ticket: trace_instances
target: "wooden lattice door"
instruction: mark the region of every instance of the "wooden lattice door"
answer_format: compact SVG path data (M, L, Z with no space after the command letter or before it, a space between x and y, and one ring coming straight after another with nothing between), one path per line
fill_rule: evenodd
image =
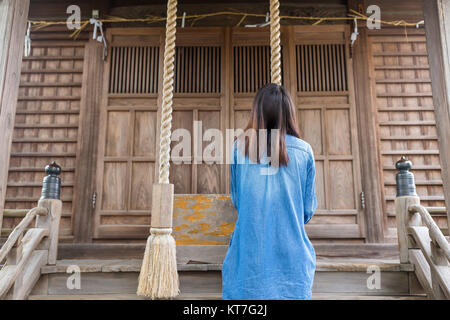
M146 30L116 29L108 33L110 47L104 77L104 89L100 114L100 127L97 160L94 229L94 238L132 239L143 238L147 235L150 222L151 196L156 161L158 88L160 84L161 54L162 33L160 29Z
M301 134L312 146L316 154L317 177L316 181L319 207L314 218L307 227L310 237L318 239L364 239L363 218L359 200L361 189L353 84L347 30L344 26L323 27L283 27L282 34L283 83L290 91L297 107ZM116 238L145 239L148 233L151 205L151 187L155 176L158 135L157 109L160 91L163 42L162 29L109 29L111 47L104 80L105 88L101 113L97 173L97 199L94 227L94 238ZM268 29L228 28L188 28L177 31L172 130L183 129L191 134L192 154L183 156L183 164L171 165L170 178L177 194L221 194L229 192L228 166L211 163L201 155L209 142L202 139L206 129L218 129L225 135L225 128L242 128L247 122L255 92L269 81L270 50ZM196 127L196 121L201 121L201 128Z
M361 202L362 192L355 102L354 95L353 75L349 41L350 37L348 26L301 26L292 28L289 38L290 90L293 94L298 110L298 119L301 137L309 142L314 149L316 164L316 191L318 198L318 207L315 216L307 227L309 236L315 238L363 239L365 234L364 217Z
M300 26L282 28L283 85L288 88L296 105L301 137L311 144L315 153L316 167L316 190L319 204L315 216L307 226L308 236L317 239L362 239L364 235L364 226L362 210L360 203L361 185L356 116L351 60L349 53L348 30L345 26ZM268 31L241 28L234 31L232 36L233 68L231 103L231 125L236 128L243 128L248 120L254 95L258 89L270 80L270 52Z
M164 30L159 28L143 28L139 29L109 29L108 34L110 47L104 81L104 96L101 108L96 180L97 195L94 222L94 239L145 239L148 235L151 213L151 203L152 185L156 176L158 135L158 108L161 90L162 64L164 45ZM225 193L225 166L218 164L206 164L202 152L208 142L203 142L202 138L206 130L210 128L224 130L225 122L223 83L223 50L224 29L210 28L202 30L189 28L177 30L172 125L172 131L183 129L190 133L192 146L190 155L183 154L182 164L170 164L170 180L174 185L176 194L212 194ZM194 130L199 130L197 137L199 141L196 145ZM172 148L178 143L174 140ZM201 126L194 126L201 121Z

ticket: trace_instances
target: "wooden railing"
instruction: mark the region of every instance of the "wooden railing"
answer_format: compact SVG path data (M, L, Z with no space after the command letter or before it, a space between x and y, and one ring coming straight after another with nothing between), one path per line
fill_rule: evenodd
M26 299L40 276L42 266L56 264L58 240L58 235L62 204L59 198L60 179L57 177L62 169L54 163L45 168L48 175L44 179L43 183L42 196L38 202L38 206L28 211L25 216L21 221L12 231L3 245L0 250L0 264L5 261L0 270L0 299ZM33 228L27 229L33 221L35 219L35 224Z
M450 246L448 241L440 229L431 216L430 212L437 213L442 213L446 211L445 208L426 208L420 204L420 199L416 193L414 181L414 176L409 171L412 167L412 163L403 158L396 165L400 171L397 175L397 196L395 202L395 206L400 256L400 262L404 264L413 264L417 278L426 292L429 298L434 299L450 299Z

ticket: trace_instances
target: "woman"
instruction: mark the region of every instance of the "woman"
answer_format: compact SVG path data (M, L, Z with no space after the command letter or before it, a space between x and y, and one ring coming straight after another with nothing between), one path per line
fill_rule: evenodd
M287 91L281 86L274 84L268 84L257 92L254 100L250 119L245 132L234 143L230 172L231 199L238 213L238 217L224 262L222 271L223 299L264 299L268 300L285 299L310 299L315 269L315 251L305 232L305 225L312 217L317 205L314 182L315 168L313 153L310 145L299 138L296 121L295 108Z

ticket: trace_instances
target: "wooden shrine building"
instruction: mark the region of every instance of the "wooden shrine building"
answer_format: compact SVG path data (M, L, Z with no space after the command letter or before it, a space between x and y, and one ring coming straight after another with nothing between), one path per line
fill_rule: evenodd
M2 0L0 6L8 22L0 19L0 43L10 44L0 48L0 126L3 137L0 145L0 217L2 244L28 210L35 207L40 196L45 166L53 161L60 165L62 213L59 229L59 259L94 258L141 258L150 227L152 186L157 174L165 21L145 22L140 21L104 22L103 29L107 45L92 39L93 25L85 26L75 38L65 24L30 29L31 52L21 59L27 19L34 21L64 21L68 18L67 7L73 3L80 7L82 20L90 20L93 10L99 10L99 19L124 18L131 20L150 16L165 17L166 1L119 0L77 1L34 0L20 1ZM425 26L400 26L381 24L381 29L368 29L366 20L358 20L358 35L353 45L350 37L355 28L353 20L307 20L286 18L281 20L282 80L294 99L301 137L313 146L316 163L316 188L319 206L306 230L320 256L390 257L399 255L394 201L396 197L395 164L402 155L412 161L418 194L424 207L439 207L430 213L443 233L448 236L448 210L450 203L450 164L449 70L441 66L439 58L448 59L448 49L441 49L438 29L435 8L422 9L422 0L401 0L347 1L343 0L281 1L280 7L281 16L314 17L348 17L350 8L367 16L366 6L375 4L381 8L381 20L417 22L425 19ZM201 134L210 128L220 129L241 128L246 124L255 92L270 80L269 27L247 26L266 22L263 16L223 14L178 20L176 47L172 130L183 128L194 134L195 121L202 121ZM170 180L175 185L174 232L180 264L221 263L236 219L229 197L229 169L227 165L198 161L209 141L193 141L190 163L170 166ZM265 15L269 8L268 0L232 1L179 0L177 16L227 11Z

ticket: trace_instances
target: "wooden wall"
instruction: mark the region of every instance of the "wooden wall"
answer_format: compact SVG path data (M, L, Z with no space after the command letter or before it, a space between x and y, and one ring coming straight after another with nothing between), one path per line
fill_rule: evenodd
M97 207L85 215L93 218L93 241L141 241L147 237L150 219L151 189L157 166L158 111L162 72L163 28L120 28L108 30L110 48L103 76L103 93L100 107L99 136L95 138L97 162L90 173L96 176ZM354 103L353 73L349 45L349 29L345 26L300 26L282 28L283 83L291 92L297 107L301 134L313 147L316 156L319 209L308 227L308 233L317 242L325 241L362 242L365 237L365 213L360 204L361 180L359 149L360 139L356 130L358 106ZM19 104L17 110L6 203L6 208L32 208L39 199L44 166L51 160L56 160L63 168L63 216L60 235L67 241L72 241L74 216L80 214L73 210L77 158L83 133L79 129L79 117L86 34L76 41L68 40L68 33L44 29L33 33L32 56L23 60ZM388 237L394 237L393 200L395 195L394 162L406 153L414 162L419 194L426 205L443 206L438 150L424 36L421 31L415 31L406 38L400 29L392 32L371 32L369 56L376 102L384 191L384 209L388 224ZM194 120L203 120L203 132L208 128L240 128L246 124L254 92L269 79L268 30L241 28L184 28L177 35L177 45L173 129L184 128L192 133ZM194 149L190 164L172 165L170 175L177 194L225 194L229 192L228 168L222 165L192 164L198 155ZM179 226L176 232L185 243L201 243L202 239L192 238L192 225L184 229ZM4 218L4 228L11 229L21 218ZM444 225L445 217L436 217L440 225ZM188 216L189 212L180 207L179 211ZM231 232L227 226L221 237ZM178 197L177 203L185 203Z
M59 28L51 28L32 33L32 49L29 57L23 57L18 103L15 121L5 205L5 209L29 209L37 205L42 186L42 180L45 175L44 167L53 160L63 167L61 198L63 202L63 209L60 232L62 239L70 240L72 236L72 224L73 212L72 207L74 184L77 143L79 139L78 127L80 104L80 94L82 83L84 45L86 36L82 34L77 41L69 40L69 33ZM19 222L23 217L4 217L2 237L7 236L13 226Z
M383 180L384 184L385 214L387 218L388 237L395 237L395 215L394 210L395 188L395 162L403 155L407 156L413 163L413 172L415 176L418 194L423 205L445 207L440 169L439 152L428 62L426 42L423 29L416 30L409 28L406 35L405 30L395 29L385 29L374 31L369 36L371 55L370 59L373 73L373 85L375 89L379 134L379 141ZM435 219L441 227L446 227L446 219L445 215L435 215Z

